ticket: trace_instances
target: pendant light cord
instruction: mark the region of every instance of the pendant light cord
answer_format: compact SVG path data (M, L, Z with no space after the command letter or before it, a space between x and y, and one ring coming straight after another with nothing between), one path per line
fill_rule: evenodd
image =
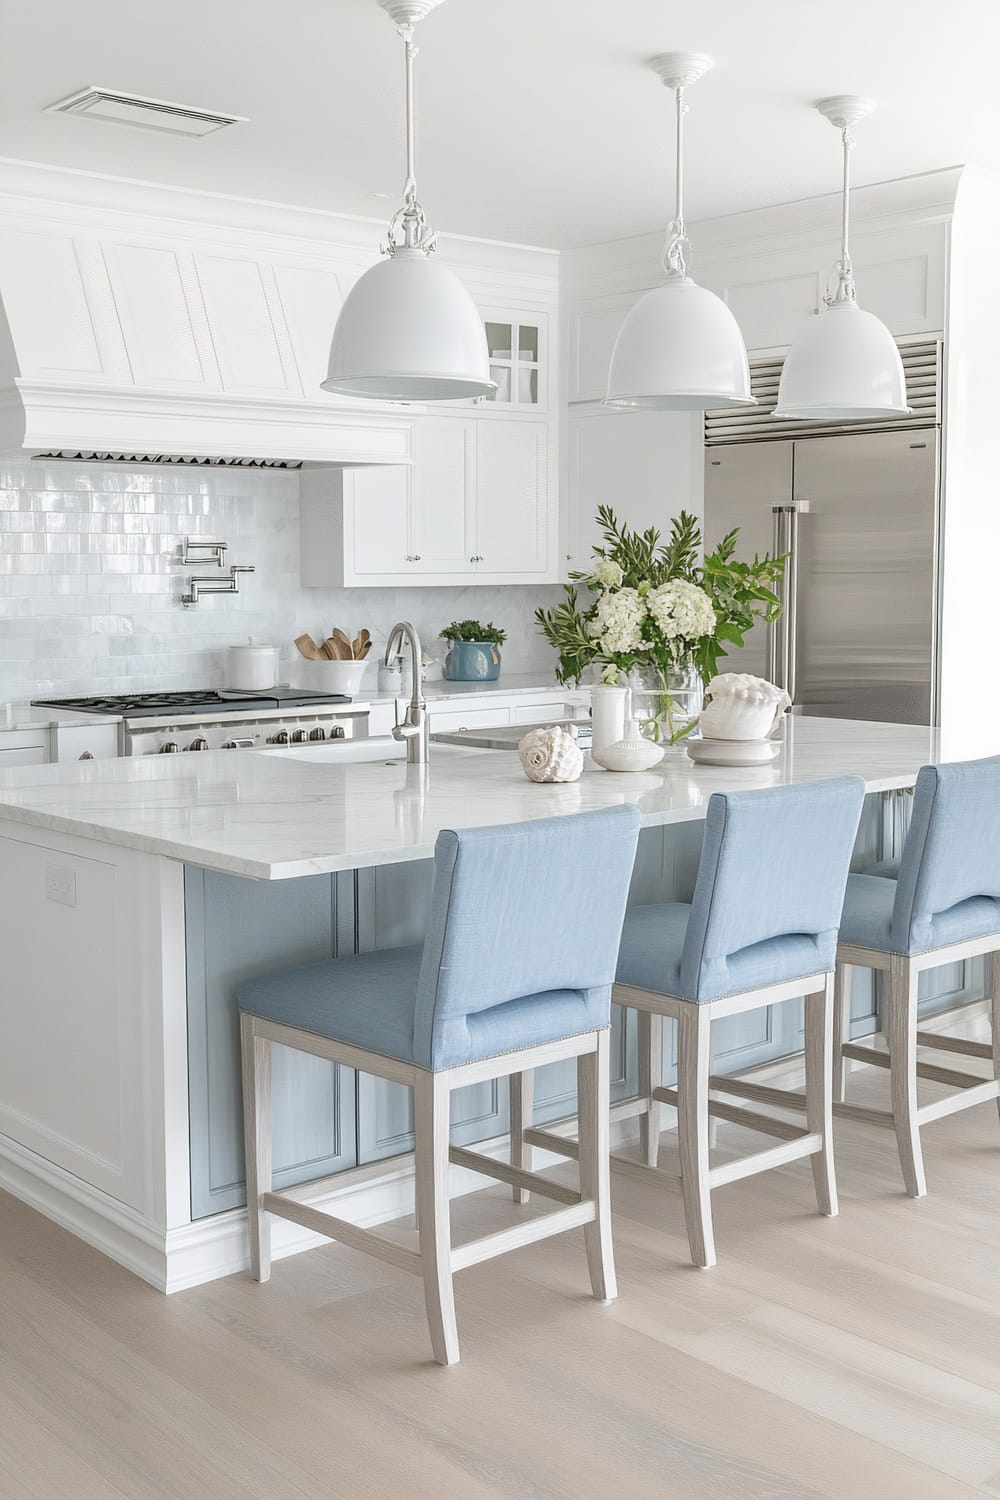
M419 249L429 254L435 247L437 235L429 226L417 196L415 165L414 61L418 51L414 38L414 28L411 21L397 27L397 33L404 44L405 66L406 172L403 190L403 205L392 218L389 226L387 243L382 246L382 253L392 255L398 248Z
M663 257L663 266L669 277L683 278L687 277L687 258L684 250L690 251L690 243L687 236L684 215L684 118L688 112L684 85L675 88L676 102L675 200L674 217L669 227Z
M850 178L850 159L854 141L848 126L843 124L841 131L843 150L843 185L841 258L838 267L838 285L835 293L824 298L828 306L856 301L856 291L853 266L849 250Z

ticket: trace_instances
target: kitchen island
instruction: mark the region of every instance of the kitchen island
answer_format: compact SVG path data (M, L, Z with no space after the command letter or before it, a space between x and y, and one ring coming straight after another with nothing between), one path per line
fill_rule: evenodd
M510 752L434 745L428 766L408 766L393 741L238 753L219 752L25 768L0 775L0 924L4 955L4 1045L0 1052L0 1184L168 1292L246 1265L235 986L248 977L327 957L420 940L436 836L442 828L509 823L634 801L644 820L632 899L684 899L692 890L706 805L713 791L802 782L849 772L863 777L869 794L857 849L859 864L893 851L906 818L902 804L921 764L947 757L934 730L894 725L792 718L779 759L767 767L733 770L696 766L676 747L653 772L616 776L589 765L578 783L531 784ZM317 1182L306 1201L336 1201L336 1213L368 1224L409 1211L409 1095L397 1087L279 1048L275 1060L275 1183ZM799 1020L795 1004L735 1021L719 1039L718 1068L746 1068L798 1050ZM462 1092L453 1117L455 1139L502 1153L507 1090L492 1084ZM612 1074L618 1098L635 1091L632 1018L616 1013ZM573 1113L572 1079L557 1067L538 1080L539 1118ZM274 1235L277 1255L315 1243L315 1236L283 1223ZM974 998L976 975L944 973L942 992ZM857 985L857 1028L873 1025L871 996ZM455 1191L484 1182L456 1173Z

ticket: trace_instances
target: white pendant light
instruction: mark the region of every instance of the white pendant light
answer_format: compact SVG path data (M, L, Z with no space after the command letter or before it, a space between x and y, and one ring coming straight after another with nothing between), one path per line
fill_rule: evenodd
M906 415L909 411L903 367L897 346L886 326L874 315L858 307L849 244L850 156L853 143L850 127L868 115L875 106L871 100L848 95L820 100L816 109L841 132L843 147L842 246L836 293L825 298L826 310L810 318L793 342L782 368L775 418L854 421Z
M406 175L403 205L392 219L383 253L387 257L362 275L345 300L333 333L327 377L322 383L323 390L351 396L411 402L442 401L492 394L497 388L491 379L485 328L469 292L455 274L431 259L437 237L427 222L417 196L414 155L413 63L416 52L412 29L440 0L377 0L394 21L404 45L406 66Z
M653 58L649 65L676 95L676 206L662 261L668 278L664 285L645 294L628 314L618 334L612 355L606 404L612 407L678 411L753 406L747 353L737 322L727 305L716 295L696 285L687 274L686 252L690 250L683 212L683 123L687 108L684 91L712 66L712 59L700 54L670 53Z

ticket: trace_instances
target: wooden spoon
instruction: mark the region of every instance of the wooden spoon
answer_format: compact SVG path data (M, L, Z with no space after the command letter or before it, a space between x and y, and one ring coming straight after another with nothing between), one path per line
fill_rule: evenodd
M362 629L352 644L353 660L362 660L366 654L371 642L370 632L366 629Z
M354 660L354 654L351 642L345 633L339 628L334 628L331 634L331 639L340 647L339 659L344 660Z
M338 642L332 638L328 638L323 644L321 649L324 658L328 660L338 661L344 659L343 652Z
M294 643L304 658L313 661L324 660L324 654L322 649L309 634L304 634L296 639Z

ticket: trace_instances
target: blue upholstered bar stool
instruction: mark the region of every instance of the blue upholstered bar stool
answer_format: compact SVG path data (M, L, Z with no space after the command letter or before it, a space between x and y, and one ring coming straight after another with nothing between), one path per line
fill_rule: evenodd
M913 1198L927 1193L919 1126L1000 1095L1000 758L924 767L916 781L911 822L900 860L883 862L848 880L838 948L835 1033L835 1112L874 1121L880 1115L894 1126L906 1192ZM918 979L922 971L989 954L992 1037L990 1044L918 1029ZM886 975L882 1022L889 1051L849 1042L851 967L864 966ZM890 1068L892 1112L854 1106L844 1100L846 1083L845 1058L870 1062ZM917 1059L918 1046L992 1060L992 1081ZM920 1077L953 1087L956 1092L920 1106L917 1100Z
M252 981L240 987L248 1209L252 1275L265 1282L270 1270L270 1215L277 1215L422 1275L434 1357L443 1365L459 1361L452 1272L543 1237L583 1225L593 1295L605 1301L616 1296L611 1236L608 1150L609 1074L608 1034L612 982L641 817L634 806L617 808L508 826L442 832L437 839L431 908L424 945L331 960ZM311 1053L414 1089L417 1243L415 1248L321 1212L297 1199L294 1189L274 1193L271 1182L270 1055L274 1042ZM450 1094L457 1088L575 1056L581 1104L580 1192L449 1144ZM557 1200L560 1209L511 1229L452 1247L448 1187L450 1162Z
M820 1211L832 1216L838 1209L831 1139L833 984L838 922L865 791L860 779L845 779L710 797L702 854L692 903L641 906L630 909L624 927L613 999L640 1012L640 1085L648 1107L640 1119L640 1142L646 1167L657 1168L661 1102L677 1106L682 1190L691 1257L702 1268L716 1263L710 1194L717 1186L809 1155ZM712 1021L805 995L805 1095L711 1074L710 1030ZM718 1117L782 1139L782 1144L736 1161L710 1166L710 1118ZM805 1128L713 1098L713 1091L806 1111ZM678 1021L678 1076L676 1089L662 1087L662 1017Z

